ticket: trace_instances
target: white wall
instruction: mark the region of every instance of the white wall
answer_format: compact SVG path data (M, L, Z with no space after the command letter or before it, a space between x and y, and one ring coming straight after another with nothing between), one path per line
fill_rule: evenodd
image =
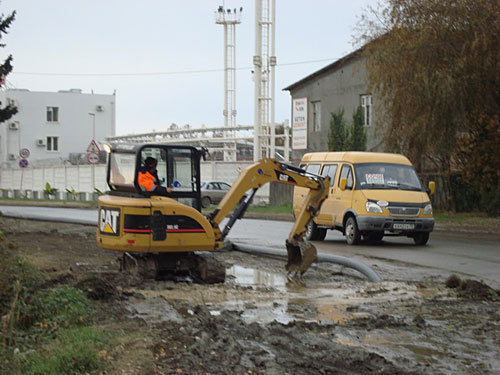
M43 191L47 182L54 188L61 192L65 192L67 189L79 192L93 193L95 188L104 191L109 190L106 181L106 165L67 165L48 168L4 169L0 170L0 189L10 190L31 191ZM222 181L232 184L238 176L241 171L254 162L201 162L201 181L213 180ZM254 199L254 204L269 203L269 183L258 190Z
M115 95L83 94L80 90L53 92L33 92L28 90L10 89L0 93L0 100L5 106L10 98L14 100L19 112L8 120L0 125L0 164L3 168L8 167L17 167L20 149L25 148L30 150L29 162L34 166L41 160L52 160L60 163L68 158L70 153L86 152L88 146L92 140L94 131L93 117L89 113L95 113L95 140L100 141L105 141L106 137L115 135ZM48 151L46 146L37 146L36 139L46 139L47 135L59 137L59 151ZM47 122L47 107L59 107L59 122ZM14 122L19 125L19 130L9 130L9 124ZM16 155L16 161L9 160L9 154ZM102 106L102 111L97 111L97 106Z

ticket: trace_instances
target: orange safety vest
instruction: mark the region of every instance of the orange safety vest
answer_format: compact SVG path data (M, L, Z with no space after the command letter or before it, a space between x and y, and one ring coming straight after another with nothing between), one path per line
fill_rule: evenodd
M149 192L153 190L154 190L156 183L157 182L155 178L149 171L143 172L139 171L138 176L138 183L142 190L148 191Z

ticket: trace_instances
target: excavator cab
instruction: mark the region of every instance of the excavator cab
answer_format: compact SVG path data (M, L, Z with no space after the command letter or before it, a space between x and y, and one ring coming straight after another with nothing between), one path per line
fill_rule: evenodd
M117 144L111 145L108 166L107 182L112 195L136 197L150 197L157 194L145 191L138 185L138 173L146 168L145 162L146 158L151 157L157 160L157 173L161 185L170 188L171 192L168 196L201 212L200 179L200 159L205 157L206 151L190 146L168 145L156 145L152 144L138 145Z

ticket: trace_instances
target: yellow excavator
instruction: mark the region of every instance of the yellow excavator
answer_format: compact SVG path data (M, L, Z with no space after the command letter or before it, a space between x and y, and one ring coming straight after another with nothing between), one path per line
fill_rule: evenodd
M200 161L205 158L208 150L184 145L154 144L126 144L118 143L105 146L108 153L107 181L110 191L107 195L101 195L98 200L98 214L97 243L102 249L122 252L121 270L133 272L147 278L158 278L166 274L188 274L200 281L208 283L223 282L225 277L225 269L209 252L221 249L225 246L224 240L235 222L242 217L258 189L268 181L310 188L286 242L288 261L285 267L289 273L303 274L316 259L316 248L303 239L307 224L316 214L327 195L328 179L273 159L263 159L244 169L215 210L206 216L201 212ZM145 191L138 184L139 171L144 170L146 158L154 158L157 162L157 176L163 186L169 187L170 194L158 195ZM221 231L220 226L224 219L230 217Z

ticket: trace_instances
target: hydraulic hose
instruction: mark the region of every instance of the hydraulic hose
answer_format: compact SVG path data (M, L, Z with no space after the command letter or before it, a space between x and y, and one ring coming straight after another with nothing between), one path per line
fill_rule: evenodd
M371 282L377 282L382 280L380 276L372 269L363 263L354 259L342 256L330 254L317 254L317 262L325 262L337 264L354 269L366 276ZM233 250L254 254L265 255L280 257L286 257L287 255L286 250L282 250L278 248L265 247L259 246L249 245L242 243L233 243Z

